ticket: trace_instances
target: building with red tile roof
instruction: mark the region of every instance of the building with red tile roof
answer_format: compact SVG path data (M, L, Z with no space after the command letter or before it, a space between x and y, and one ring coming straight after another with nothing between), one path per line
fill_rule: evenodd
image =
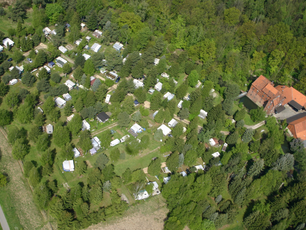
M289 122L288 128L292 134L295 138L299 138L303 140L306 140L306 117L302 117L302 118L296 120L290 123Z
M286 104L290 105L293 109L298 110L303 109L301 108L306 108L306 96L301 93L292 87L285 86L283 85L279 85L275 87L273 83L263 76L262 75L253 82L251 87L248 92L247 95L254 103L261 107L264 107L264 109L268 115L274 113L276 109Z

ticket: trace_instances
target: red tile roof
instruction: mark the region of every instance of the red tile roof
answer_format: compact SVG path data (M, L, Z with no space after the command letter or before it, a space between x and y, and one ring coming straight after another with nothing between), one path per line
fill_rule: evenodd
M299 138L303 140L306 140L306 117L302 117L302 118L296 120L290 123L289 122L288 128L291 132L295 138Z
M306 96L301 93L292 87L284 86L285 85L280 85L276 87L277 90L281 92L281 93L285 98L283 105L287 104L288 103L293 100L303 107L306 107Z

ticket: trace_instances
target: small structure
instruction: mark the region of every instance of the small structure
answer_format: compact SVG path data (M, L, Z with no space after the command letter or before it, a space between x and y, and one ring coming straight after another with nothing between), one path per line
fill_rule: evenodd
M127 135L123 136L120 140L121 143L125 142L129 137L130 139L130 135Z
M101 147L101 142L98 137L93 137L91 140L92 145L94 149L99 150Z
M85 44L84 49L89 50L90 49L88 45L86 45Z
M106 95L105 103L109 104L108 103L110 102L111 95L109 94Z
M165 125L163 124L156 130L162 130L164 136L166 136L171 133L171 129Z
M9 85L14 85L19 81L16 79L11 79L13 80L9 81Z
M163 168L162 169L163 172L168 174L171 173L171 172L167 166L166 166Z
M76 158L80 156L81 155L78 149L77 148L73 148L74 156Z
M211 155L215 158L216 158L220 156L220 153L218 152L216 152Z
M138 101L139 100L134 100L134 105L136 106L140 104Z
M45 113L44 112L41 107L37 107L37 108L41 113Z
M150 88L148 92L150 94L152 94L156 91L152 88Z
M75 43L78 47L82 41L82 39L79 39L75 41Z
M169 101L173 99L175 95L169 92L167 92L163 97L165 100L167 97L168 102Z
M221 151L224 152L225 152L228 146L227 142L226 144L225 142L224 144Z
M202 119L205 119L206 118L208 113L206 111L202 109L201 108L200 113L198 116L199 117Z
M94 43L91 48L91 50L97 53L100 49L102 46L100 44L96 43Z
M65 100L68 101L72 99L71 95L68 93L62 95Z
M70 122L74 116L74 114L71 115L67 117L67 122Z
M4 48L2 48L4 47L0 45L0 52L2 52Z
M120 142L120 140L118 139L114 139L116 140L111 141L110 145L111 147L114 146L118 145Z
M200 87L202 83L198 80L198 82L196 86L195 87L195 88L199 88Z
M120 76L118 74L112 71L111 71L107 73L106 76L108 79L116 81L115 80Z
M144 87L144 86L143 82L139 81L141 80L133 79L133 82L136 89L138 89L140 87Z
M88 43L91 39L91 37L90 36L86 36L86 38L85 38ZM102 35L102 32L101 33Z
M49 124L46 126L46 133L48 134L52 134L53 132L53 125Z
M55 29L54 28L51 32L51 35L56 35L57 33Z
M134 194L135 200L142 200L148 198L149 196L148 192L146 190L142 190L137 193L139 194Z
M93 148L89 150L90 154L93 155L98 151L94 148Z
M157 111L159 110L155 111L152 115L154 119L155 117L158 113L159 111Z
M190 99L190 94L187 93L184 97L183 99L189 101Z
M67 60L66 60L61 57L58 57L54 60L56 60L56 65L60 67L61 68L63 68L64 64L68 63L67 62Z
M178 123L175 119L172 119L168 124L168 125L170 128L174 128Z
M188 174L184 171L180 172L180 174L184 177L188 176L186 175Z
M85 53L81 55L84 57L85 61L89 59L91 56L87 54L85 54Z
M203 165L198 165L194 166L196 168L196 172L199 170L203 170L204 172L205 167L204 169Z
M6 46L8 45L12 47L14 46L14 42L9 38L5 38L3 41L3 45L5 48L9 48Z
M213 138L210 138L209 141L209 145L211 146L215 146L217 144Z
M181 109L182 108L183 100L182 100L178 103L177 107Z
M66 105L66 101L63 99L59 97L56 97L54 101L55 101L56 105L60 108L62 108Z
M74 164L73 160L65 160L63 163L63 170L67 172L73 172L74 170Z
M97 119L100 123L105 123L109 118L109 116L104 112L102 112L98 114L97 115L96 117Z
M159 64L160 59L156 58L154 60L154 64L155 66Z
M160 194L159 186L157 182L155 181L151 182L149 182L148 185L153 184L152 192L152 196L154 196Z
M73 89L75 85L75 83L70 80L67 80L64 84L68 87L69 91Z
M165 177L163 178L163 182L166 184L170 181L171 177L169 176L170 177Z
M68 50L63 46L59 46L59 48L58 48L62 53L66 53Z
M86 25L85 23L81 23L80 25L82 30L83 29L84 29Z
M102 36L102 32L98 30L95 30L92 35L97 38L100 38ZM87 40L87 37L86 38Z
M90 124L85 120L83 120L82 123L82 131L86 130L90 131Z
M53 68L55 64L54 62L49 62L48 65L50 68Z
M47 35L51 34L52 31L51 30L49 27L45 27L43 30L43 32L46 36Z
M169 78L170 76L166 73L164 72L160 75L164 78L170 79Z
M142 132L144 130L139 124L135 123L130 129L129 131L131 131L131 132L136 134L137 136L137 134Z
M121 42L116 42L113 46L114 49L118 51L119 51L123 48L123 44L119 43Z

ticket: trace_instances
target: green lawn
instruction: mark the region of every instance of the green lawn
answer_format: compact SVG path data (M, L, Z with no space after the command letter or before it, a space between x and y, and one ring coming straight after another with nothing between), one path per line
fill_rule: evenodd
M251 119L249 114L246 114L245 118L244 119L246 125L254 125L260 122L253 122Z

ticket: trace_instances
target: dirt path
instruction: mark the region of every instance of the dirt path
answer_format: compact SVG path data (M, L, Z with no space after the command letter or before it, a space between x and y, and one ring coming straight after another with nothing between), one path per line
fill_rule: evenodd
M42 43L39 44L39 45L34 48L34 50L47 49L48 48L47 45L46 45ZM27 52L23 54L25 57L29 55L30 51Z
M94 136L100 133L112 128L117 126L119 124L116 122L114 123L109 125L100 130L93 132L92 131L92 136Z
M252 129L256 129L264 125L265 125L265 121L263 121L259 123L251 126L247 125L244 125L245 128Z
M0 127L0 144L2 151L3 156L2 162L5 162L3 169L9 176L9 183L7 184L7 188L10 192L12 197L14 197L14 204L16 211L18 217L22 226L26 229L37 229L35 228L44 229L52 229L51 225L43 222L47 220L47 218L44 212L39 212L39 211L33 201L33 194L31 190L27 180L23 180L22 166L20 161L12 160L11 150L11 146L7 143L7 136L4 130Z

